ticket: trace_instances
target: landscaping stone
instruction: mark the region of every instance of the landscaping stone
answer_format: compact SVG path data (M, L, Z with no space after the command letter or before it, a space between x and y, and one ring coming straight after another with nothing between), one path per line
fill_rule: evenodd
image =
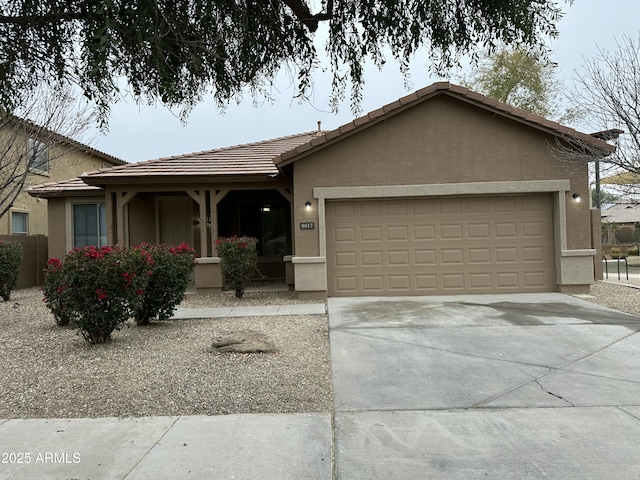
M272 353L277 351L274 343L269 337L262 333L251 330L243 330L219 337L215 337L212 343L212 348L215 353Z

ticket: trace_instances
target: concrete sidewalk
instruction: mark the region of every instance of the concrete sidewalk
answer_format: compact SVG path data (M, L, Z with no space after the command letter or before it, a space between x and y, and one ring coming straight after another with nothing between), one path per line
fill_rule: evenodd
M326 303L306 303L304 304L274 305L260 306L246 306L190 309L178 308L172 319L185 319L208 318L259 316L284 315L323 315L327 313Z
M115 480L254 479L278 480L291 479L330 480L332 475L331 413L302 414L248 414L240 415L173 417L28 420L0 420L0 480L30 480L111 479Z

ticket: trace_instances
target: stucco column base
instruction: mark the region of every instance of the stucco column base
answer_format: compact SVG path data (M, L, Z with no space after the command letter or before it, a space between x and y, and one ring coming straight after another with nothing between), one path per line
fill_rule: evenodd
M326 261L324 257L294 257L292 259L294 270L295 289L299 298L304 298L300 295L312 294L317 295L323 294L326 299L327 288L326 265ZM316 296L311 298L320 298Z
M327 291L304 291L300 292L300 291L296 293L299 300L327 300Z
M557 289L560 293L573 294L586 294L590 293L590 286L594 281L594 257L597 252L593 249L585 249L581 250L562 250L560 260L560 274Z
M590 285L559 285L558 290L560 293L572 295L579 294L590 294Z
M295 283L294 268L292 260L294 259L292 255L283 256L283 260L285 264L285 281L288 286L290 291L295 289Z
M219 257L205 257L203 258L197 258L195 268L195 285L197 294L218 293L222 292L223 280L220 265L220 261Z

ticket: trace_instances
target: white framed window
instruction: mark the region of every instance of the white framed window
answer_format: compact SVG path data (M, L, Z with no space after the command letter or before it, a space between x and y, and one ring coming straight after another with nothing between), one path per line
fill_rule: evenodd
M11 235L28 235L28 228L29 218L28 213L24 212L17 212L13 211L15 212L11 212Z
M72 205L73 227L73 231L72 235L73 241L73 248L81 248L87 246L101 247L107 245L106 222L106 209L104 203L96 202L98 203L76 203Z
M49 172L49 149L47 144L38 140L29 137L28 143L29 163L29 168L38 172L47 173Z

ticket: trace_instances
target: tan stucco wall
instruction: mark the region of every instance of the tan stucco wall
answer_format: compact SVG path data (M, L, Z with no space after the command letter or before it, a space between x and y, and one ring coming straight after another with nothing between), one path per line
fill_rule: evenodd
M83 173L101 168L105 165L105 160L81 151L62 146L52 145L50 149L49 173L32 172L27 178L24 191L29 186L47 182L64 180L78 176ZM18 196L11 211L24 212L29 214L29 234L39 234L48 235L47 200L34 198L23 191ZM11 214L9 213L0 218L0 234L9 234L11 226ZM27 139L25 136L24 144L25 152L27 148ZM25 156L24 161L28 161Z
M586 167L568 167L552 157L549 148L554 138L540 131L462 101L446 96L440 96L405 111L294 163L294 213L295 256L310 257L320 255L317 202L313 197L313 187L396 185L439 184L564 179L570 180L570 190L565 195L567 209L567 249L590 249L589 210L588 202L574 203L572 193L576 192L588 200L588 184ZM300 230L299 223L310 221L316 222L316 230ZM308 212L303 205L310 200L314 207Z
M50 258L62 258L68 251L66 243L66 200L63 198L53 198L48 200L48 229L49 233L48 244L48 253Z

